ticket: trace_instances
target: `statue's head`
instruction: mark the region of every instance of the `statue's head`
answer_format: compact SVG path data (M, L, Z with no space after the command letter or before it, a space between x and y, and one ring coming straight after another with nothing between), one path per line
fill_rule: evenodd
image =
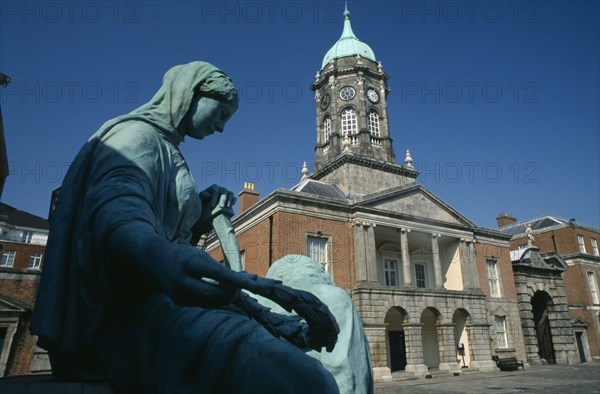
M189 135L194 138L200 139L217 131L223 131L225 123L238 108L238 94L232 81L225 73L213 65L205 62L197 61L173 67L167 71L163 79L163 85L150 101L133 112L142 114L147 118L183 135Z
M288 255L278 260L269 268L266 277L268 278L280 280L285 284L292 287L303 287L302 284L323 285L333 285L330 275L324 269L320 263L308 257L301 255Z

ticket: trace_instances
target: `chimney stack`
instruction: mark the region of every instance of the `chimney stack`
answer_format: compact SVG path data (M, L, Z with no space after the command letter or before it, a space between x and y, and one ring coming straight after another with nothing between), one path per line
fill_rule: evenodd
M498 228L502 228L513 224L517 222L517 219L514 217L509 213L500 213L496 219Z
M254 183L246 182L245 181L243 190L239 194L239 214L243 213L246 210L258 202L260 193L254 190L255 186Z

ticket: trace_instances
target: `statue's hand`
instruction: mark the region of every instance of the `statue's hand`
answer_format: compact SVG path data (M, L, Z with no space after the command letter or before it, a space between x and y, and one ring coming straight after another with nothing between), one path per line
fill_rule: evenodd
M183 261L178 264L170 264L167 269L163 271L158 280L161 287L174 303L181 306L198 306L208 308L222 307L231 304L232 300L239 292L237 288L224 284L212 283L206 282L196 269L198 261ZM220 264L214 260L202 263L206 264ZM208 259L212 260L209 256Z
M265 278L258 277L255 282L262 283L252 288L247 288L251 291L275 302L289 312L293 310L308 323L308 332L302 334L308 339L306 341L309 348L319 351L325 346L327 351L331 352L336 344L339 332L339 327L334 317L327 306L320 301L317 297L310 293L288 287L277 281Z
M271 312L270 309L260 304L253 298L242 291L234 300L234 304L239 307L251 317L258 322L270 332L274 336L283 338L300 348L306 349L310 347L308 337L309 326L299 317L295 316L287 316Z
M234 194L230 191L220 186L213 184L199 194L203 207L203 216L205 211L209 215L213 210L221 201L221 196L224 196L224 206L221 208L232 208L236 201Z

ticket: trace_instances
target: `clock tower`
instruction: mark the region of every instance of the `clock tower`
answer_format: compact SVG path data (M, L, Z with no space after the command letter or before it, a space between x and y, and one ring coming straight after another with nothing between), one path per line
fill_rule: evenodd
M373 51L368 45L360 41L353 33L350 21L350 13L346 8L344 15L344 28L340 38L325 55L322 66L310 88L315 92L317 116L317 136L315 166L317 171L344 153L349 153L387 163L396 163L389 131L387 111L387 96L389 92L387 82L388 76L384 73L381 63L377 61Z

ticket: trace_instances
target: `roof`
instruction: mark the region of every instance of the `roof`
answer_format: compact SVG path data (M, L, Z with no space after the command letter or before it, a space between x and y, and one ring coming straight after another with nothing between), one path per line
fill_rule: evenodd
M376 61L375 55L371 48L366 44L360 41L353 33L350 21L350 12L346 9L344 12L344 26L342 34L338 41L329 49L324 58L322 64L322 70L332 59L358 55L364 58L374 61Z
M49 222L45 219L35 215L22 211L3 203L0 203L0 222L4 222L17 227L44 230L49 230L50 226Z
M309 193L315 195L336 199L346 200L346 197L339 187L336 185L326 183L310 179L305 179L291 189L292 190L300 192Z
M569 224L571 220L552 215L544 215L539 217L519 222L500 228L499 231L503 232L512 236L525 233L528 225L531 225L532 230L538 230L558 225Z

